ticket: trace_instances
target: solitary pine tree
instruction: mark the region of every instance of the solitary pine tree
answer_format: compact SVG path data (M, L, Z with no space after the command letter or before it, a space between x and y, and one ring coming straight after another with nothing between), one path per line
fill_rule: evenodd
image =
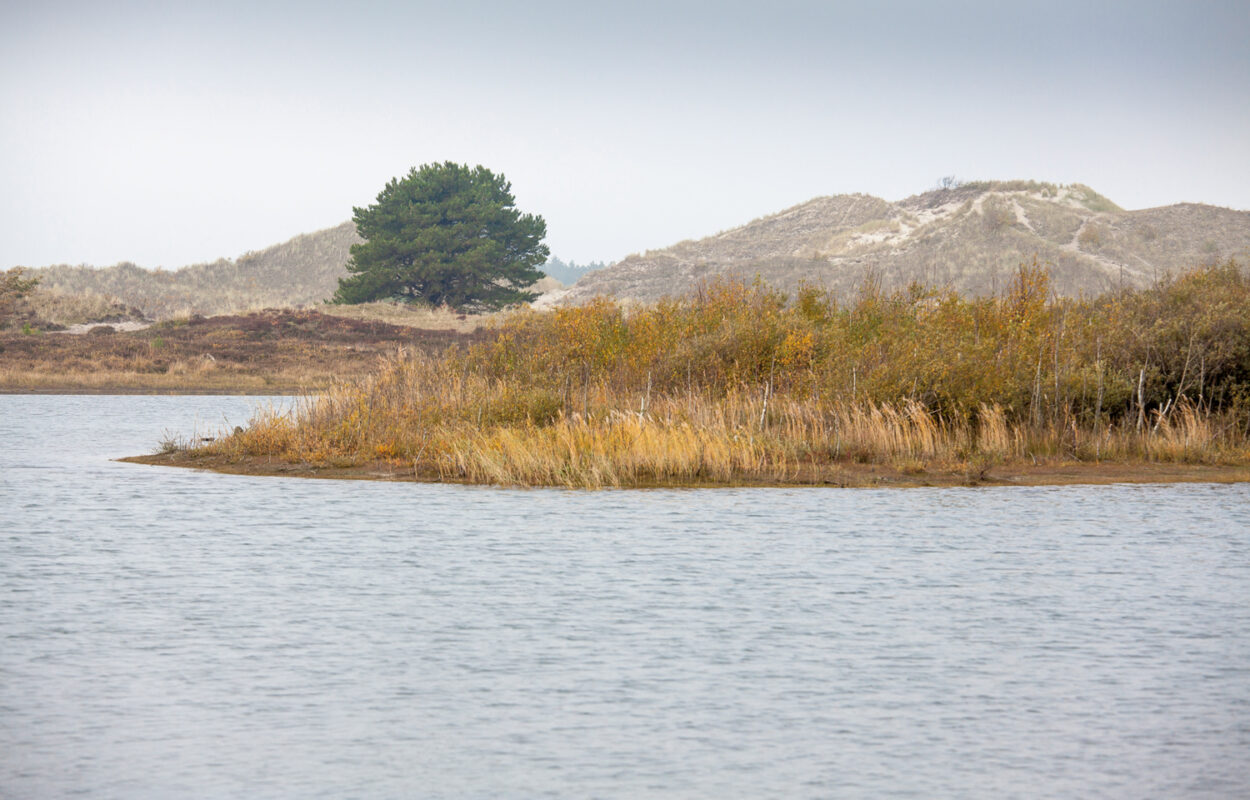
M404 179L392 179L369 207L353 209L356 228L364 242L352 246L347 268L351 275L341 279L333 303L350 304L386 299L399 299L472 310L493 309L533 299L538 295L524 290L543 276L537 267L546 261L550 251L542 242L547 229L542 217L518 212L509 181L485 168L445 162L413 168Z

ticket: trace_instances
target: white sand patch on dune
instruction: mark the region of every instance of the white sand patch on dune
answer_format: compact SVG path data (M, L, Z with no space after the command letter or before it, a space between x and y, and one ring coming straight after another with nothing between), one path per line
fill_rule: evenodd
M549 310L559 303L559 301L569 293L569 288L560 288L542 294L531 303L531 308L538 310Z
M109 327L118 332L128 332L142 330L151 326L152 322L124 321L113 323L107 323L99 322L74 324L61 331L50 331L50 333L62 333L74 335L82 335L97 327Z

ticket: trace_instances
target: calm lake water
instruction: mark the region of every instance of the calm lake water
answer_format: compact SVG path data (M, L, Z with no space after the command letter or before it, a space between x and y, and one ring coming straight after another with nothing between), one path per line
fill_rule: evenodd
M242 398L0 396L0 797L714 797L1228 798L1250 796L1250 486L1142 486L912 490L778 489L578 492L225 476L109 461L153 449L165 429L185 432L244 423L255 400Z

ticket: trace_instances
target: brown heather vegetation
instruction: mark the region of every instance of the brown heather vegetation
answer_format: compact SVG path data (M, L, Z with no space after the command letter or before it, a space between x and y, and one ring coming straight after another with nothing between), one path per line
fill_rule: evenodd
M420 479L580 487L755 483L841 483L845 469L878 465L912 476L943 475L974 483L1002 464L1159 462L1246 465L1250 459L1250 279L1232 262L1139 289L1082 301L1054 298L1044 269L1024 267L1000 297L971 299L916 287L889 294L869 284L847 304L809 288L790 300L762 284L709 283L690 297L628 309L605 299L548 313L520 312L509 318L493 338L437 355L417 353L391 359L378 372L303 401L293 413L261 412L245 430L183 455L183 462L295 464L325 469L373 466Z
M381 359L401 348L437 353L455 343L475 342L482 336L449 330L421 330L376 321L342 318L311 311L272 310L248 315L182 318L164 321L141 330L122 332L101 324L84 335L0 329L0 392L68 392L293 393L326 389L340 379L365 376L377 370Z

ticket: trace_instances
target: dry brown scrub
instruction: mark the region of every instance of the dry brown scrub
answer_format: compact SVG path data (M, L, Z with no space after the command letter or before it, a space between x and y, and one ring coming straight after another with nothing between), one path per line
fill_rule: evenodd
M87 334L0 332L0 392L63 392L296 393L326 389L340 379L368 375L378 369L382 358L401 349L437 352L459 343L467 344L480 338L451 331L426 331L381 323L338 318L313 312L273 311L257 314L172 320L138 331L118 333L103 327Z
M713 285L694 297L635 309L628 314L609 301L544 314L520 313L471 350L393 358L380 371L305 401L294 414L260 413L248 429L185 455L221 464L266 463L341 470L371 465L419 479L584 487L752 483L849 483L845 473L870 466L913 477L914 482L980 482L996 472L1068 464L1250 464L1250 285L1234 264L1164 283L1149 292L1125 293L1084 303L1049 300L1044 272L1025 269L1002 299L968 300L919 290L885 296L870 288L849 307L809 291L792 303L760 286Z

